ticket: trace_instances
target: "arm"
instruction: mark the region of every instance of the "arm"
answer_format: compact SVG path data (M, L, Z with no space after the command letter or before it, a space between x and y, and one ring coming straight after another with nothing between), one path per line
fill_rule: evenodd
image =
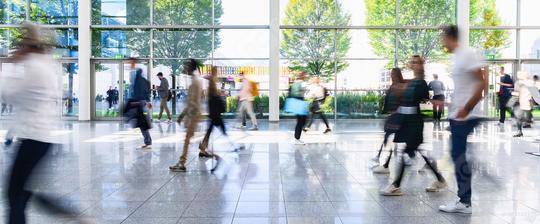
M457 118L458 119L464 119L474 108L482 98L482 94L484 90L487 83L486 84L487 81L484 76L484 72L479 67L474 73L474 77L478 82L478 83L475 87L474 95L470 98L463 108L462 107L458 113Z

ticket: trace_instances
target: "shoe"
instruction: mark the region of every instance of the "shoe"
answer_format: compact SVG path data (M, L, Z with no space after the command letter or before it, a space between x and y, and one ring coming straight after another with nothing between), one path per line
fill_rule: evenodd
M299 139L295 139L294 142L295 145L305 145L306 143Z
M451 213L455 213L472 214L472 207L469 205L464 204L458 201L458 202L449 203L448 205L443 205L439 206L439 210L444 212Z
M181 165L177 165L179 164L172 166L169 167L170 171L175 172L186 172L187 170L185 166Z
M443 189L447 187L447 186L446 182L444 182L436 181L432 183L431 186L430 186L425 189L427 193L428 192L438 192Z
M525 125L523 125L523 128L531 128L533 127L529 124Z
M198 156L202 158L212 158L213 156L214 155L206 151L200 151Z
M253 131L257 131L258 130L258 126L256 125L253 126L249 129L247 130Z
M308 132L309 130L309 128L304 128L303 130L304 132Z
M325 134L329 133L332 131L330 130L332 129L328 128L322 133Z
M140 147L137 149L144 150L148 150L152 148L152 146L150 145L144 145Z
M372 169L373 173L378 174L389 174L390 172L389 168L385 168L384 166L379 166L375 167L373 170Z
M400 188L396 187L392 184L391 184L380 192L382 196L402 196L403 194Z
M6 145L4 146L9 146L13 143L13 139L11 138L7 139L6 139L4 144Z
M245 130L247 127L243 125L239 125L235 127L236 129Z
M514 137L523 137L523 133L519 133L514 135L512 136Z
M500 122L496 125L500 127L504 126L504 123Z

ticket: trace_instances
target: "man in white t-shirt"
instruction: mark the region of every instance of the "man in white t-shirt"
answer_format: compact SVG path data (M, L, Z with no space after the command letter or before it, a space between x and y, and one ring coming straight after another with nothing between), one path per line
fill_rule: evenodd
M455 25L443 27L442 40L444 47L454 54L453 61L452 77L454 82L455 90L452 96L452 101L449 106L449 114L451 137L451 154L455 167L455 171L458 187L458 193L459 201L440 206L439 210L446 212L472 214L471 199L471 182L472 176L471 169L466 159L467 143L467 137L479 123L482 116L479 103L481 99L486 83L483 70L484 64L480 56L473 50L459 45L458 29Z

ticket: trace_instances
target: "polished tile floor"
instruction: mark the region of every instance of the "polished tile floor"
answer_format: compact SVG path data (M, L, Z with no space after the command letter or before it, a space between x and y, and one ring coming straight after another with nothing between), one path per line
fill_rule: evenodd
M324 135L319 131L310 131L302 137L308 144L304 146L291 145L293 121L283 121L279 124L262 123L260 132L230 131L231 139L245 146L245 150L235 152L222 135L214 135L212 149L224 159L215 174L208 173L215 161L196 157L198 143L202 138L202 132L198 133L192 145L187 173L170 173L167 167L176 162L181 151L183 129L174 124L156 124L151 132L154 142L153 149L148 151L135 150L143 142L139 133L118 122L67 122L56 132L64 139L65 144L53 150L49 159L36 173L32 188L38 191L54 193L63 199L65 204L79 209L81 216L94 223L150 223L154 224L221 223L246 223L250 224L283 223L299 224L324 223L483 223L540 223L540 159L524 152L540 150L540 144L534 142L540 133L534 129L527 129L524 138L512 138L511 126L499 127L493 122L486 122L477 128L470 140L471 155L474 159L473 203L474 213L470 215L451 215L438 212L436 208L442 203L455 200L456 187L449 155L449 133L442 128L426 122L423 149L435 158L450 186L447 190L437 193L426 193L423 189L435 179L430 173L417 172L424 164L418 160L408 169L403 183L404 197L384 197L379 195L378 190L388 184L389 175L374 175L371 171L373 157L382 139L381 121L373 120L352 121L342 120L335 124L335 133ZM75 223L70 218L50 216L33 205L28 209L29 223ZM1 188L5 191L5 177L14 152L11 147L1 151ZM0 138L4 134L9 122L4 120L0 124ZM200 130L204 130L205 123L201 123Z

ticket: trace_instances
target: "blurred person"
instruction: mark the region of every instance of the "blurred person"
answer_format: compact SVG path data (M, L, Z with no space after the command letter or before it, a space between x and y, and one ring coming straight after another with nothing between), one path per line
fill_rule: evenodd
M285 110L289 112L293 112L296 116L296 123L294 135L295 141L294 143L301 145L306 144L301 140L300 140L302 132L306 123L308 113L307 108L307 103L304 99L305 95L305 80L307 76L307 72L300 72L296 77L295 81L290 85L288 92L288 98L285 104L289 109Z
M532 103L531 102L532 96L530 92L529 87L534 87L534 81L530 80L526 72L518 72L517 76L518 80L516 81L515 86L514 92L518 95L518 106L514 107L514 114L516 122L517 132L513 137L521 137L524 135L522 130L527 123L530 119L532 107Z
M7 115L11 114L13 109L13 105L12 104L2 103L1 106L1 111L0 115Z
M114 89L113 91L112 86L110 86L106 93L107 97L106 96L106 100L108 103L108 110L110 111L112 109L114 100Z
M223 120L222 115L225 111L226 107L225 101L223 99L223 92L217 89L216 79L217 79L218 72L216 67L212 67L211 74L208 78L209 82L208 89L208 116L210 120L206 133L199 147L200 151L199 153L199 157L205 157L209 158L214 156L214 154L208 152L209 139L214 127L219 128L221 131L227 138L232 146L235 147L231 140L228 137L225 124Z
M185 166L187 161L187 156L191 138L194 136L195 130L199 122L201 114L201 104L202 90L201 83L198 78L195 72L201 66L200 62L199 62L194 59L188 59L183 65L184 73L191 77L191 84L188 89L187 100L183 111L178 117L177 121L180 125L183 120L186 131L182 153L180 157L178 162L174 165L169 167L170 170L174 172L186 172L187 170Z
M382 113L385 114L390 114L390 116L386 119L384 127L384 131L385 133L383 141L379 150L377 156L372 159L378 166L373 169L373 173L386 174L390 173L389 169L389 165L392 155L392 150L390 150L390 153L385 162L383 166L378 165L380 160L381 153L386 146L390 135L395 134L399 129L400 124L399 122L400 118L396 111L399 106L399 102L400 96L406 86L406 83L402 75L401 69L397 68L393 68L390 73L392 84L386 92L384 102Z
M61 103L61 82L62 68L52 56L47 54L50 46L53 41L47 42L45 38L41 36L43 32L35 25L26 22L23 26L23 36L18 48L9 59L20 68L15 71L17 75L2 84L11 88L2 88L2 96L4 100L8 100L18 109L16 120L15 132L20 140L20 144L15 152L14 161L11 166L6 188L7 203L9 207L7 215L9 224L22 224L26 223L25 213L28 201L32 198L46 211L59 215L68 215L75 218L76 213L60 205L59 201L43 193L34 192L29 189L28 183L33 179L32 175L39 162L46 162L45 158L52 147L60 142L51 131L59 125L60 116L57 111L50 108L57 108ZM40 167L41 170L47 167Z
M151 109L150 98L151 93L150 87L151 87L149 82L143 75L143 70L136 67L136 59L130 57L129 62L131 70L130 75L130 79L129 94L127 111L128 121L132 122L133 126L139 128L142 134L144 141L144 145L138 148L144 150L151 149L152 145L152 139L150 134L151 124L149 120L150 118L145 113L146 109L150 107Z
M323 121L326 127L324 134L331 132L331 130L328 122L321 107L324 103L328 95L328 91L325 87L320 84L320 77L313 77L311 80L311 84L307 87L306 98L310 98L313 100L310 109L310 117L309 122L303 130L308 132L315 118L315 115L319 115Z
M434 81L433 79L428 85L429 89L433 91L433 96L431 102L433 106L433 118L435 122L440 122L444 112L445 96L445 91L446 89L444 83L439 80L438 81L438 76L437 74L433 74Z
M158 92L158 94L160 98L160 111L158 117L158 121L160 121L163 113L165 111L167 115L168 120L166 121L171 124L172 120L171 115L168 107L169 95L169 85L168 80L162 75L164 74L160 72L156 75L160 80L160 85L156 88Z
M115 87L113 91L113 104L116 105L118 104L119 96L119 92L118 87Z
M429 89L425 80L424 69L425 59L418 55L414 55L410 60L409 65L414 74L414 78L408 82L399 99L399 106L396 111L399 117L399 128L394 138L394 142L402 143L406 143L406 147L404 151L410 158L414 158L418 152L427 165L434 174L437 180L424 190L428 192L437 192L445 188L447 185L445 180L437 168L435 162L420 152L419 147L423 140L423 131L424 123L422 115L420 113L420 103L429 100ZM397 165L397 175L392 183L381 191L381 194L385 196L400 196L403 194L401 190L401 184L405 169L405 155L401 155L401 160Z
M509 109L507 105L509 101L512 96L511 91L512 93L512 88L514 88L514 82L509 74L505 73L505 69L504 66L501 66L499 72L500 75L498 84L499 84L498 100L499 102L499 125L500 125L504 124L506 117L506 113Z
M239 93L239 101L238 112L240 127L245 128L246 126L244 121L246 113L248 114L251 120L252 126L249 130L258 130L257 118L254 112L254 108L253 108L255 96L254 95L254 86L251 81L246 78L244 73L242 70L239 75L242 82L242 86Z
M487 85L483 69L485 65L480 56L472 49L460 45L458 27L454 25L443 27L441 38L442 44L449 52L454 54L452 59L453 65L451 76L454 82L455 90L452 97L452 101L449 106L449 114L451 138L451 155L454 165L454 170L457 181L459 200L448 204L439 206L440 211L452 213L459 213L472 214L471 199L472 191L471 187L472 177L472 171L467 160L467 139L469 135L480 122L482 117L481 107L480 103L484 90Z

